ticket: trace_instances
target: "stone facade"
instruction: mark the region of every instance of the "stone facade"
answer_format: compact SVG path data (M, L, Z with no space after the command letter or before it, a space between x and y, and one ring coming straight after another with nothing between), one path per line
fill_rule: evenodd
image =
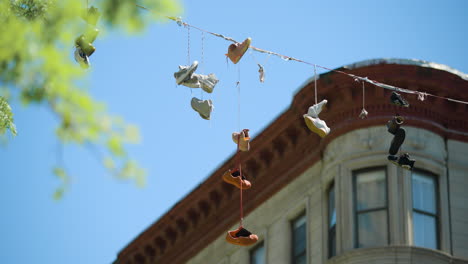
M468 106L430 97L423 102L406 95L412 107L403 109L391 105L388 100L390 91L375 87L366 89L366 108L370 116L363 120L357 118L361 109L360 99L362 95L361 87L344 75L333 73L321 74L317 84L321 87L319 97L328 99L328 108L320 115L333 131L322 139L308 130L301 116L314 101L312 83L308 83L296 94L290 107L274 121L251 142L251 151L242 154L243 166L253 185L252 189L244 192L245 226L258 235L265 248L266 264L291 264L291 221L304 212L307 220L307 263L468 263L468 192L463 190L468 184ZM237 228L238 215L229 213L238 211L238 203L230 202L239 198L238 190L221 181L221 175L235 163L232 156L225 164L119 253L116 263L139 263L240 264L249 263L249 251L253 247L243 248L229 244L224 239L226 231ZM387 132L385 124L397 112L406 118L404 126L408 134L403 147L416 161L415 168L437 175L439 208L439 250L414 247L410 172L397 167L386 160L392 135ZM393 85L468 101L468 76L439 65L401 60L377 60L372 63L359 63L340 69L361 76L366 76ZM388 189L388 246L355 249L356 238L352 181L353 170L380 166L386 172ZM336 256L328 259L328 202L327 191L333 181L335 187L336 223ZM200 239L198 230L211 230Z

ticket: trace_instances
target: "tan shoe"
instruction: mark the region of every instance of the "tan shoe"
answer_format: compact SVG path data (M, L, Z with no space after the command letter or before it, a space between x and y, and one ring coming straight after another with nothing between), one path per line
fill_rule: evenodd
M249 246L255 244L258 240L258 236L250 232L242 227L239 227L238 229L230 231L227 232L226 237L226 241L232 244L236 245L245 246Z
M233 169L225 172L222 177L224 181L235 186L240 189L242 185L242 189L250 189L251 187L251 183L243 176L245 175L240 176L240 171L237 169Z
M251 42L251 38L248 38L241 43L235 43L230 45L228 49L228 53L226 54L233 63L236 64L238 63L249 47Z
M239 144L239 149L242 151L249 151L250 147L250 143L249 145L250 140L249 133L248 135L249 130L247 129L243 129L240 133L236 132L232 133L232 139L236 144ZM238 143L238 139L239 139L239 143Z

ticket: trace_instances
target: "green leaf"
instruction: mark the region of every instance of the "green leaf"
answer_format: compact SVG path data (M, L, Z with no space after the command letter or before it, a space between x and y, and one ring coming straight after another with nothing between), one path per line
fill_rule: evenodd
M118 136L114 135L112 136L111 136L107 142L108 149L112 152L111 153L117 156L124 156L125 154L125 152L123 148L121 139Z

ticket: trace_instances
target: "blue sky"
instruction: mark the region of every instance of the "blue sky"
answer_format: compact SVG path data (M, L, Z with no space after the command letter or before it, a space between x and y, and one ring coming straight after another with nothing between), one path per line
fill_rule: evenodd
M0 148L0 224L0 257L3 263L111 263L122 248L210 174L234 152L236 146L231 140L231 133L242 128L249 128L254 137L288 106L296 89L312 76L313 68L303 64L248 51L239 64L226 63L225 54L230 43L205 34L203 63L197 72L214 73L221 80L210 95L175 84L173 74L180 64L187 64L187 30L172 22L152 24L144 33L130 36L117 32L103 32L95 43L98 51L91 57L92 67L85 81L91 94L107 104L109 111L140 127L143 143L129 148L131 155L149 171L146 188L138 188L134 183L115 179L106 172L99 161L86 149L72 145L66 146L64 153L66 167L73 178L72 184L62 200L57 202L52 199L52 193L60 183L50 172L57 159L56 120L49 110L41 106L22 107L19 103L12 103L19 135ZM332 68L371 58L414 58L445 64L466 73L468 69L467 54L468 41L466 33L468 2L462 0L436 1L369 1L265 1L200 1L182 1L184 11L181 15L185 21L202 28L229 36L239 41L251 36L253 46L273 51ZM212 99L215 106L211 121L202 120L189 106L192 96ZM191 29L190 59L201 61L202 34ZM264 65L266 72L266 83L259 83L257 62ZM239 127L237 80L241 83L240 95L241 109Z

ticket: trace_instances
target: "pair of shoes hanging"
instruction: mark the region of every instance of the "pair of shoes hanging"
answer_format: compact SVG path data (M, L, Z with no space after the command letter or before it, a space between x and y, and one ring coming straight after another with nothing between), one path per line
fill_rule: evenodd
M242 222L242 212L241 215L241 223L239 227L234 230L228 231L225 238L227 242L235 245L244 246L249 246L255 244L258 240L258 236L252 233L243 227ZM239 161L239 168L231 169L225 172L222 177L224 181L228 183L233 185L241 190L247 189L251 189L251 183L246 179L245 175L240 168L240 159ZM232 133L232 139L237 145L237 151L236 155L240 155L240 151L248 151L250 148L250 138L248 133L249 131L248 129L244 129L241 131ZM242 204L242 198L240 203ZM241 207L241 213L242 211L242 206Z
M240 189L251 189L251 183L246 179L245 175L241 175L239 168L235 168L229 170L224 173L222 177L224 181L235 186ZM243 152L249 151L250 147L249 129L244 129L241 131L232 133L232 138L233 142L237 144L238 148L238 151L245 151ZM236 155L240 155L237 152Z
M82 68L88 68L90 65L89 57L94 53L96 49L93 45L93 43L96 39L99 31L96 27L97 22L100 16L98 9L93 6L86 10L86 14L83 15L83 18L88 24L86 32L75 39L75 49L74 56L75 60L79 63Z
M330 128L327 125L325 121L321 120L318 116L327 102L327 100L322 100L321 102L312 106L308 108L308 113L303 115L306 124L309 129L313 132L317 134L322 138L326 136L330 132Z
M179 65L179 71L174 73L174 76L178 85L183 85L190 88L201 88L208 93L212 93L214 88L219 81L213 73L206 75L198 74L194 73L198 66L198 61L194 61L191 66L187 66Z
M394 164L408 170L412 170L415 162L415 160L411 159L408 153L405 153L399 156L400 157L396 156L397 153L404 141L406 136L406 131L400 127L404 123L404 118L397 114L397 115L387 122L387 128L388 132L395 136L394 137L390 145L389 151L389 155L387 159Z
M208 93L212 93L215 86L219 81L213 73L208 75L195 74L195 71L198 66L198 61L194 61L191 66L187 66L179 65L179 71L175 72L174 76L178 85L183 85L190 88L201 88ZM203 100L193 97L191 101L191 106L204 120L209 120L212 112L214 108L213 104L211 100Z

